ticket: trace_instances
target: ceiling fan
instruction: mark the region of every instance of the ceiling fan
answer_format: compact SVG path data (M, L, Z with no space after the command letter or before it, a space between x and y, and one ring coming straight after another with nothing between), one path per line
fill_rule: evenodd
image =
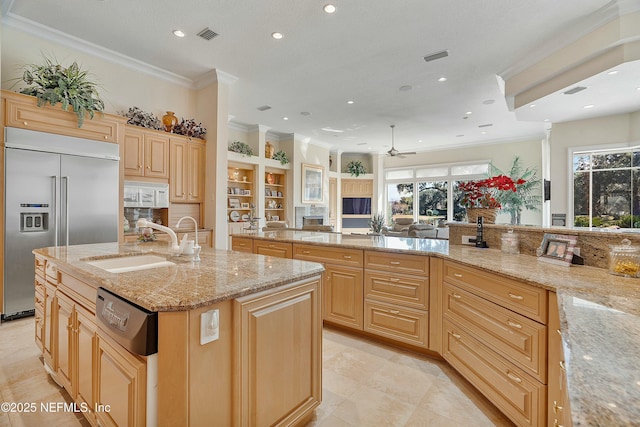
M394 131L395 125L390 125L391 129L392 148L386 154L392 157L396 157L397 156L402 158L405 154L406 155L416 154L416 152L399 152L394 146Z

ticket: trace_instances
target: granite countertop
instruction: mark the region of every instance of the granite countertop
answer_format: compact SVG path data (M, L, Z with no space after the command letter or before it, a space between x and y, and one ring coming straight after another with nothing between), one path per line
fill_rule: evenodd
M166 242L152 242L143 244L133 243L124 244L108 243L35 249L34 253L57 261L59 269L70 273L98 287L104 287L124 298L151 311L183 311L254 293L318 275L325 271L321 264L312 262L275 258L208 248L202 248L199 262L191 262L191 256L185 255L178 257L168 256ZM161 255L176 264L170 266L120 273L111 273L87 263L86 261L143 254Z
M557 293L571 410L574 426L621 426L638 425L640 418L640 370L638 366L640 350L640 279L619 277L609 274L605 269L576 265L568 267L541 262L535 256L506 254L496 249L479 249L471 246L451 245L445 240L422 239L382 236L348 235L280 230L249 235L243 234L237 236L318 245L339 245L358 249L418 253L451 260L487 271L501 274Z

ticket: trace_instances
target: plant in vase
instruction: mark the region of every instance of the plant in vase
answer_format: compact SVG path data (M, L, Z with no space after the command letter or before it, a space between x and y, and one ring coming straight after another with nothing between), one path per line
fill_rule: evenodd
M504 175L499 175L481 180L464 182L459 184L459 189L463 194L460 204L466 208L469 222L475 222L474 218L478 216L483 216L486 223L495 223L496 210L502 207L500 200L502 192L516 192L516 185L522 185L525 181L521 179L514 181L511 177Z
M282 150L278 150L273 154L272 159L277 160L283 165L289 164L289 160L286 153Z
M347 165L347 171L353 176L357 177L362 174L366 174L366 170L361 160L356 160L354 161L350 161Z
M231 151L242 154L245 156L249 157L253 156L253 152L250 146L247 144L243 142L238 141L234 141L229 145L228 150Z
M373 215L369 221L369 225L373 235L380 235L383 228L384 228L385 222L385 218L383 214L381 213L377 213Z
M70 106L78 119L78 127L82 126L86 113L93 119L95 111L104 111L104 103L99 96L96 83L90 80L88 71L82 70L75 61L67 67L62 66L52 59L45 56L43 65L33 64L25 65L22 80L27 84L32 86L21 89L20 93L37 97L38 108L48 103L52 105L60 103L63 110L67 111Z

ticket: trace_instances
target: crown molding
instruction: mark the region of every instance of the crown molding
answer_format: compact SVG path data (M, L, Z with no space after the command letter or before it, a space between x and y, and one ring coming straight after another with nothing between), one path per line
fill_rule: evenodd
M244 132L249 132L250 130L250 126L245 124L232 121L228 121L228 128L234 130Z
M52 28L9 12L2 20L2 24L36 36L102 59L109 62L118 64L136 71L162 79L178 85L192 89L194 88L194 81L190 79L168 71L93 43L89 42Z
M238 81L238 77L236 77L230 74L218 69L213 69L195 78L193 82L193 88L197 90L201 89L217 82L230 86L234 84Z
M0 16L3 17L7 15L12 8L13 4L14 4L15 0L4 0L0 8Z

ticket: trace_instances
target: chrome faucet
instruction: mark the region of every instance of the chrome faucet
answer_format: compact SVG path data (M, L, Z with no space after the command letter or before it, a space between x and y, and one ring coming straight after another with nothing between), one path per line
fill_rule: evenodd
M200 254L201 247L198 243L198 227L197 222L193 217L189 216L184 216L179 219L176 224L177 229L180 225L182 220L184 219L188 219L192 220L194 224L195 236L193 260L194 261L200 261L199 252Z
M169 250L170 254L175 255L180 255L181 249L178 243L177 236L173 230L168 227L163 226L149 221L143 218L139 218L136 224L138 229L147 227L159 230L165 232L170 236L171 240L171 246Z

